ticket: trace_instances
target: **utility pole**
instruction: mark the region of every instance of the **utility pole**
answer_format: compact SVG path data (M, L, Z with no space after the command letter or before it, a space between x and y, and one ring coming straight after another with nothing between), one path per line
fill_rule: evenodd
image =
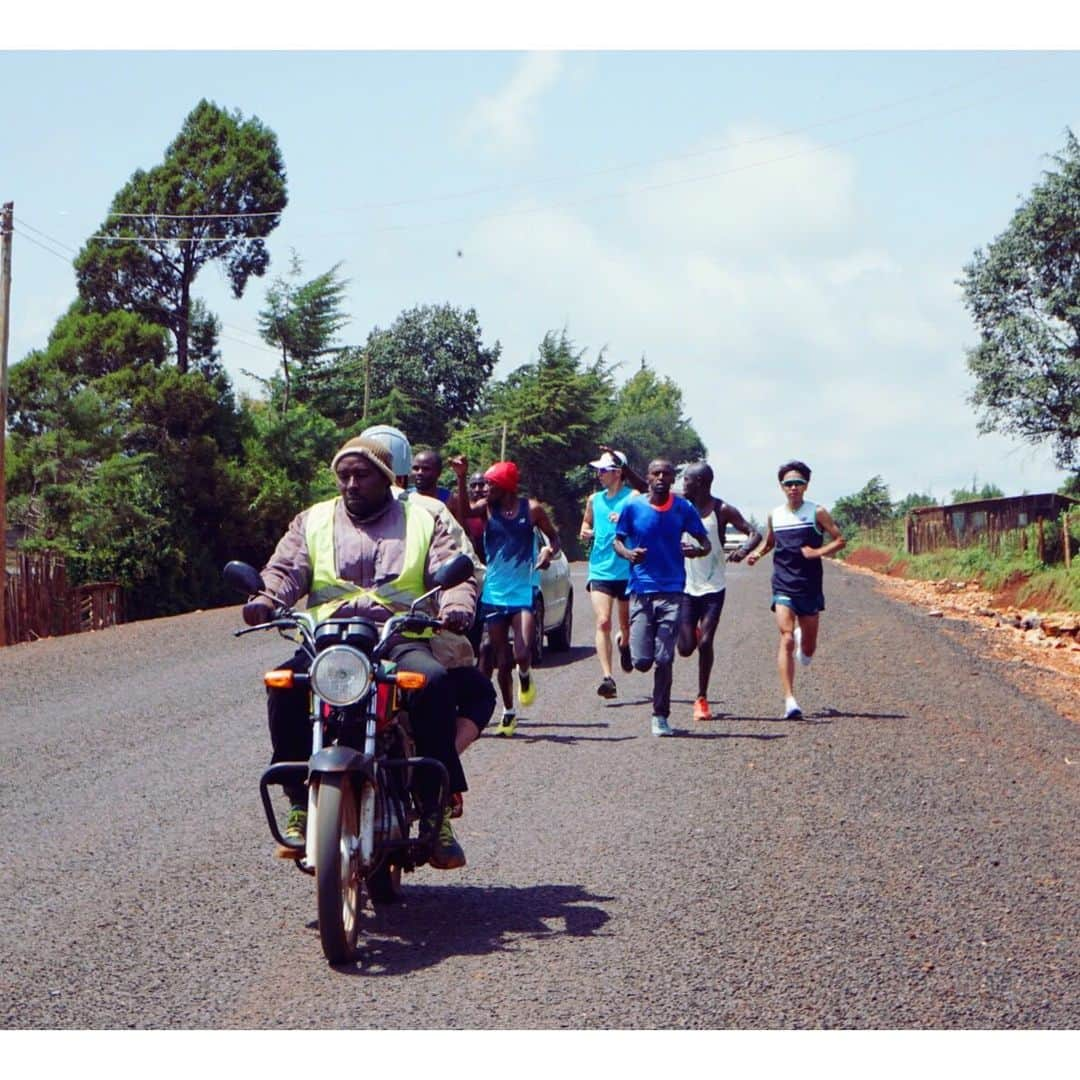
M6 202L0 209L0 647L7 645L6 613L7 579L6 518L6 468L5 461L7 406L7 355L8 351L11 268L11 252L13 221L13 202Z

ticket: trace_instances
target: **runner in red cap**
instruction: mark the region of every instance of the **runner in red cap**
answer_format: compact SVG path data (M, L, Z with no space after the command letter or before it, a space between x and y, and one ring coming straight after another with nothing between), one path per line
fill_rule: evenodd
M487 566L479 610L487 630L503 704L502 718L494 733L509 736L515 732L517 720L513 696L513 665L518 666L518 699L521 706L531 705L537 696L535 677L531 672L531 648L534 634L533 593L539 582L539 573L560 550L559 535L539 501L518 494L519 468L511 461L496 462L483 473L488 485L487 497L472 502L466 489L467 459L458 456L450 462L458 478L457 506L467 508L466 517L484 520L484 546ZM533 529L537 527L549 542L537 552ZM513 632L513 648L510 643L510 628Z

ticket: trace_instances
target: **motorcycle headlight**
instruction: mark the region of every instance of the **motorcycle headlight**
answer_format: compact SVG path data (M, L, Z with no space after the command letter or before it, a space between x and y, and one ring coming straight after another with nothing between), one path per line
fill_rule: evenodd
M347 706L359 700L370 686L372 675L371 663L363 653L344 645L334 645L317 654L310 670L311 687L321 699L334 706Z

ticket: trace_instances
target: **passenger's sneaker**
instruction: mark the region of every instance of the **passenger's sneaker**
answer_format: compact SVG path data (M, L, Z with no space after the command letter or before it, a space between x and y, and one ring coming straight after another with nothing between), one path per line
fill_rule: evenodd
M288 812L284 832L284 836L287 841L301 844L305 843L306 835L307 811L305 807L293 805Z
M693 717L695 721L710 721L712 717L706 697L700 696L695 700L693 708Z
M797 719L802 718L802 711L794 697L786 697L785 704L784 719Z
M463 849L456 839L451 826L451 807L446 809L428 817L425 822L426 830L435 827L437 822L438 831L432 845L429 862L432 867L440 869L451 869L466 866L466 857Z
M651 723L651 732L653 736L670 736L674 734L673 730L670 726L667 718L653 715Z
M495 735L512 736L516 730L517 720L515 711L510 709L504 709L500 720L494 729Z
M619 654L620 666L624 672L629 673L633 671L633 665L630 648L628 643L624 641L620 631L616 637L616 643Z
M608 699L613 698L617 696L617 688L615 682L611 676L605 676L602 680L597 689L597 694L602 697Z
M519 670L518 702L522 706L529 706L536 700L537 692L535 676L533 672L524 673Z
M286 817L285 826L282 836L286 843L276 845L275 856L280 859L287 860L298 860L304 857L305 851L307 814L306 803L292 803Z

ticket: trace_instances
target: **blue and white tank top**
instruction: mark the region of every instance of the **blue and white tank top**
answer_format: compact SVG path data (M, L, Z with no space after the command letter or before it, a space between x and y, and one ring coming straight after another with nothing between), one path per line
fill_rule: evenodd
M484 532L484 545L487 561L487 566L481 598L483 602L498 606L531 607L533 600L533 587L539 583L539 572L533 569L536 558L536 546L528 499L520 496L514 517L507 517L500 511L489 507L488 517Z
M601 581L627 581L630 571L630 562L616 554L613 547L616 523L620 512L626 501L634 495L634 490L625 484L610 498L606 490L601 490L592 495L593 526L594 534L589 558L588 579Z
M823 535L816 522L817 504L807 500L794 512L785 503L773 510L771 517L775 546L773 553L772 590L774 594L793 596L816 596L822 593L823 568L821 559L806 559L800 549L806 545L816 548L821 546Z

